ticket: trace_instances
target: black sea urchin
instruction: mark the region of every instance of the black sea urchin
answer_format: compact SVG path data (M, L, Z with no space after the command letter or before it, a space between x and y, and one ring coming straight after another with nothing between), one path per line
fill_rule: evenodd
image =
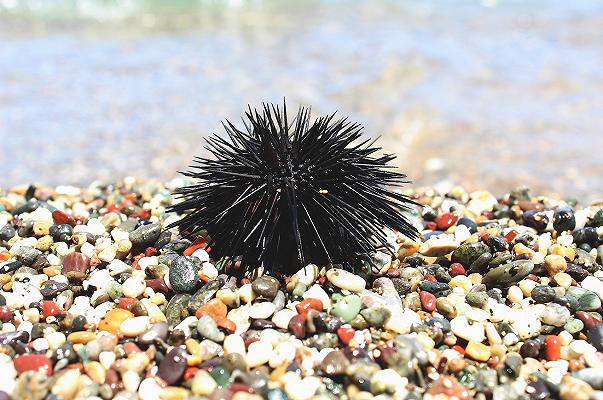
M171 226L179 226L182 235L192 236L205 228L211 236L214 257L239 256L246 266L262 266L272 272L291 273L308 261L323 265L328 262L349 262L355 254L370 252L380 245L387 247L384 227L397 230L410 237L417 237L417 232L401 213L413 202L391 188L407 183L405 175L394 171L387 163L396 157L392 155L375 156L380 148L371 147L374 141L366 140L358 144L363 126L344 119L335 120L335 114L319 118L311 123L309 109L301 107L290 125L285 107L265 104L262 111L250 110L246 114L246 131L241 131L227 120L224 124L228 139L214 135L207 139L207 148L216 159L196 157L190 171L182 174L199 179L198 183L178 189L175 193L184 199L168 211L189 213Z

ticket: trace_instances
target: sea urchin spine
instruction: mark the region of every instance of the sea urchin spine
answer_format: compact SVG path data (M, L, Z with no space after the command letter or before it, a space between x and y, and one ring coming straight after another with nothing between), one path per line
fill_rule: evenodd
M396 157L392 155L375 155L380 149L369 139L361 141L362 125L335 118L335 113L310 122L310 109L301 107L290 125L285 107L264 104L262 111L248 109L246 113L246 131L240 130L228 121L223 124L228 138L213 135L208 138L206 147L215 159L196 157L190 171L182 174L198 179L195 184L178 189L175 193L183 199L168 210L187 214L171 226L179 226L181 234L191 237L205 228L211 237L214 257L240 256L243 264L252 267L261 265L273 272L290 273L308 261L320 264L350 261L355 254L373 252L376 245L387 247L387 238L384 228L394 229L410 237L417 237L417 231L402 214L413 202L393 189L407 182L405 175L395 171L388 163Z

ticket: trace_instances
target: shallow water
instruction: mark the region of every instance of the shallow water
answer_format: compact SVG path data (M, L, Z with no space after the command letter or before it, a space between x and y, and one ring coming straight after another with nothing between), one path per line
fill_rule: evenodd
M246 105L287 98L290 110L299 104L312 105L316 114L339 110L364 124L368 135L382 134L382 146L399 154L398 164L420 187L446 180L464 184L468 189L487 188L499 194L523 182L539 192L554 192L591 201L603 195L603 86L603 1L478 2L474 1L372 1L230 2L225 6L203 1L0 0L0 186L29 182L86 184L95 179L112 180L128 175L167 179L186 166L195 153L201 152L203 135L219 131L222 118L238 119Z

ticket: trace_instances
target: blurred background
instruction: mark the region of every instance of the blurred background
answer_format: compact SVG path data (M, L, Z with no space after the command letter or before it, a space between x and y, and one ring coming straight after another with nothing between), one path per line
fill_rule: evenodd
M97 179L111 182L128 175L162 179L174 177L202 148L204 135L220 131L222 119L238 120L246 106L286 98L291 111L300 104L312 105L315 115L337 110L364 125L366 136L382 135L382 147L399 155L397 163L419 187L445 181L462 184L469 190L485 188L499 195L523 183L538 193L556 193L586 201L600 199L603 192L603 1L534 0L525 2L488 0L392 1L324 1L82 0L0 0L0 187L24 183L87 184Z

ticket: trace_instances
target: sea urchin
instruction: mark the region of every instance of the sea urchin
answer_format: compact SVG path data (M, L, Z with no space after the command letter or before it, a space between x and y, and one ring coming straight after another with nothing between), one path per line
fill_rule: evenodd
M168 211L188 213L171 226L179 226L181 234L191 237L205 229L209 233L214 256L240 257L243 264L252 267L262 265L271 272L291 273L308 261L323 265L329 262L349 262L355 254L371 252L378 246L388 247L385 227L397 230L409 237L417 237L417 232L402 213L413 202L392 189L407 182L405 175L395 171L388 164L395 155L375 155L381 148L371 147L374 141L361 141L362 125L336 118L334 114L310 121L310 109L301 107L290 125L285 107L264 104L262 111L249 109L246 113L246 131L240 130L228 121L223 124L228 137L210 136L206 148L216 159L196 157L190 171L182 174L198 179L195 184L178 189L175 193L183 199Z

